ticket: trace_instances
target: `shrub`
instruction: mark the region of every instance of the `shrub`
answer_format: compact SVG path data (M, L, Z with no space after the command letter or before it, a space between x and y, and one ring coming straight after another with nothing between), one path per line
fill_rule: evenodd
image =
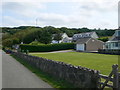
M98 53L107 54L120 55L120 49L100 49L99 48Z
M50 44L36 45L22 44L20 46L21 51L22 50L26 50L24 51L29 50L29 52L45 52L54 51L63 50L74 49L74 43L61 43L59 44Z
M34 42L29 43L29 45L42 45L40 44L44 45L43 44L37 41L32 41Z
M102 37L97 39L100 40L104 42L108 41L110 39L107 37Z

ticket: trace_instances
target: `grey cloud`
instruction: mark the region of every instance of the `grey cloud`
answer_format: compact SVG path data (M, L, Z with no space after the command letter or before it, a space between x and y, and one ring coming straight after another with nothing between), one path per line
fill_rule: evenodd
M21 3L15 2L16 3L12 2L12 3L7 2L6 4L5 2L3 6L6 11L6 13L9 17L9 13L7 11L8 10L13 13L12 14L16 13L16 17L19 17L15 19L14 20L15 16L12 16L8 18L4 18L4 20L6 23L3 24L7 26L14 25L33 25L35 24L35 19L38 18L39 18L38 24L41 26L51 25L54 26L59 26L76 27L90 27L88 28L94 27L92 28L101 27L115 27L116 23L111 24L111 23L115 16L112 17L111 14L114 13L114 9L111 10L111 9L114 5L107 6L106 3L102 4L104 3L88 2L90 3L82 2L78 3L80 4L75 3L76 5L77 6L72 8L74 9L70 12L71 14L72 15L66 14L58 13L60 14L58 14L53 11L50 12L52 13L43 10L44 12L39 11L43 8L39 3L27 3L19 2ZM113 18L108 18L102 21L101 23L100 19L106 18L108 15ZM103 22L107 20L108 19L112 20L109 22ZM26 18L28 19L26 22ZM93 20L94 18L95 20L95 21ZM42 5L44 6L43 3ZM45 5L47 5L46 3ZM8 22L6 22L7 20Z
M15 2L5 2L5 4L4 2L2 6L3 10L19 10L26 9L22 6L24 5L19 4L21 3Z
M118 7L118 27L120 27L120 2L119 0Z
M99 2L87 2L85 3L84 1L82 4L81 2L79 9L87 10L92 11L105 12L115 11L116 13L117 9L117 3L107 2L97 3Z

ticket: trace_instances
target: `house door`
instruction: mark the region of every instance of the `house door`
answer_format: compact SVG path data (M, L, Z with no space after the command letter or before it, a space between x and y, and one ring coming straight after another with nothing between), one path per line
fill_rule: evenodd
M84 44L77 44L76 46L76 50L84 51L85 49L85 48Z

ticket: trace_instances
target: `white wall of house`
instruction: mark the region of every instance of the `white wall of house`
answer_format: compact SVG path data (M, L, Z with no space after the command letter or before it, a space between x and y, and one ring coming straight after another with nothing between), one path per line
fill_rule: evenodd
M69 43L72 42L72 39L68 37L64 37L66 38L63 38L61 42L65 43Z
M85 45L83 44L76 44L76 50L79 51L85 51Z
M58 41L54 40L53 39L51 43L58 43Z
M60 44L61 43L70 43L72 41L71 37L70 39L66 33L63 33L61 37L63 38L59 41ZM55 40L52 40L52 43L57 43L59 42Z
M93 38L100 38L98 36L95 32L90 36Z
M69 36L65 33L63 33L62 38L65 38Z

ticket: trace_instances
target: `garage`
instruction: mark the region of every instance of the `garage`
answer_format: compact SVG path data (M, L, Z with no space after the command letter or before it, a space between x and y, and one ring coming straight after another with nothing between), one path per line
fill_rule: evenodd
M98 51L98 49L103 49L104 42L101 41L93 38L80 38L82 39L78 39L76 42L76 51Z
M84 51L85 49L85 48L84 44L77 44L76 46L76 50L79 51Z

